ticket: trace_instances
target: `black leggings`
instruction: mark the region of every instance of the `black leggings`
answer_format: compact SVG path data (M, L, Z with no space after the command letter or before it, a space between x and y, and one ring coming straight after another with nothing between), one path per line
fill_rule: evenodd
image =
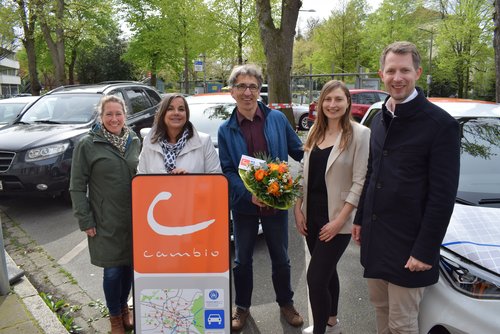
M319 231L318 225L308 223L308 235L306 238L307 245L311 255L311 260L308 267L307 274L307 280L309 291L309 295L313 317L315 334L324 334L330 316L337 316L340 290L339 279L337 271L337 264L348 245L351 238L351 234L337 234L333 239L328 242L323 242L318 239Z

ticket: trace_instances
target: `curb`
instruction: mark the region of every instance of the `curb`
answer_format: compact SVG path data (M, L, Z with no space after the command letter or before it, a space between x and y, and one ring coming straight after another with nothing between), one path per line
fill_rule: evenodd
M24 270L25 274L19 287L13 286L15 293L19 295L26 307L33 315L46 334L69 333L64 326L39 295L40 291L52 296L54 302L60 301L64 302L63 312L68 314L73 320L74 326L79 328L75 332L84 334L105 333L110 332L109 320L102 310L107 310L103 302L94 300L83 290L69 273L51 257L15 222L0 209L0 220L3 230L5 249L16 265Z
M25 307L31 314L43 331L44 333L51 334L67 334L68 332L58 319L54 313L52 312L39 295L38 292L25 276L12 286L13 291L19 296ZM5 252L7 259L15 263L7 252Z

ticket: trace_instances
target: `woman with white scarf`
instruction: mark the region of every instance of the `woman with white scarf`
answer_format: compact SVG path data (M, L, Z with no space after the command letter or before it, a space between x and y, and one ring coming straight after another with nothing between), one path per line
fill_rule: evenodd
M156 114L152 129L144 139L143 146L139 159L138 174L176 174L199 173L221 173L219 158L209 135L196 130L189 120L190 112L186 99L181 94L169 94L162 101Z

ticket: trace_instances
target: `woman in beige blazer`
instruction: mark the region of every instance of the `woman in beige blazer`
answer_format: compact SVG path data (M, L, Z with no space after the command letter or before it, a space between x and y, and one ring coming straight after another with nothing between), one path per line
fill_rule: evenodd
M307 273L307 279L314 324L302 332L318 334L341 332L337 317L339 294L339 282L337 270L337 263L349 244L352 224L365 179L369 150L369 129L353 121L351 115L351 97L348 89L342 81L331 80L322 88L317 107L318 114L314 124L310 130L304 147L303 172L303 197L297 201L294 212L298 231L305 236L311 259Z

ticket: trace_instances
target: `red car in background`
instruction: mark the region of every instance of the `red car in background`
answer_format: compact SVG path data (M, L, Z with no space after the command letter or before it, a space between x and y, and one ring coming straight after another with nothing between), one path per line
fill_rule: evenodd
M364 115L367 111L370 106L375 103L380 101L384 101L389 94L381 90L361 89L349 89L352 100L351 113L355 121L360 122ZM313 124L316 117L316 109L317 101L313 101L309 106L309 111L308 120L309 126Z

